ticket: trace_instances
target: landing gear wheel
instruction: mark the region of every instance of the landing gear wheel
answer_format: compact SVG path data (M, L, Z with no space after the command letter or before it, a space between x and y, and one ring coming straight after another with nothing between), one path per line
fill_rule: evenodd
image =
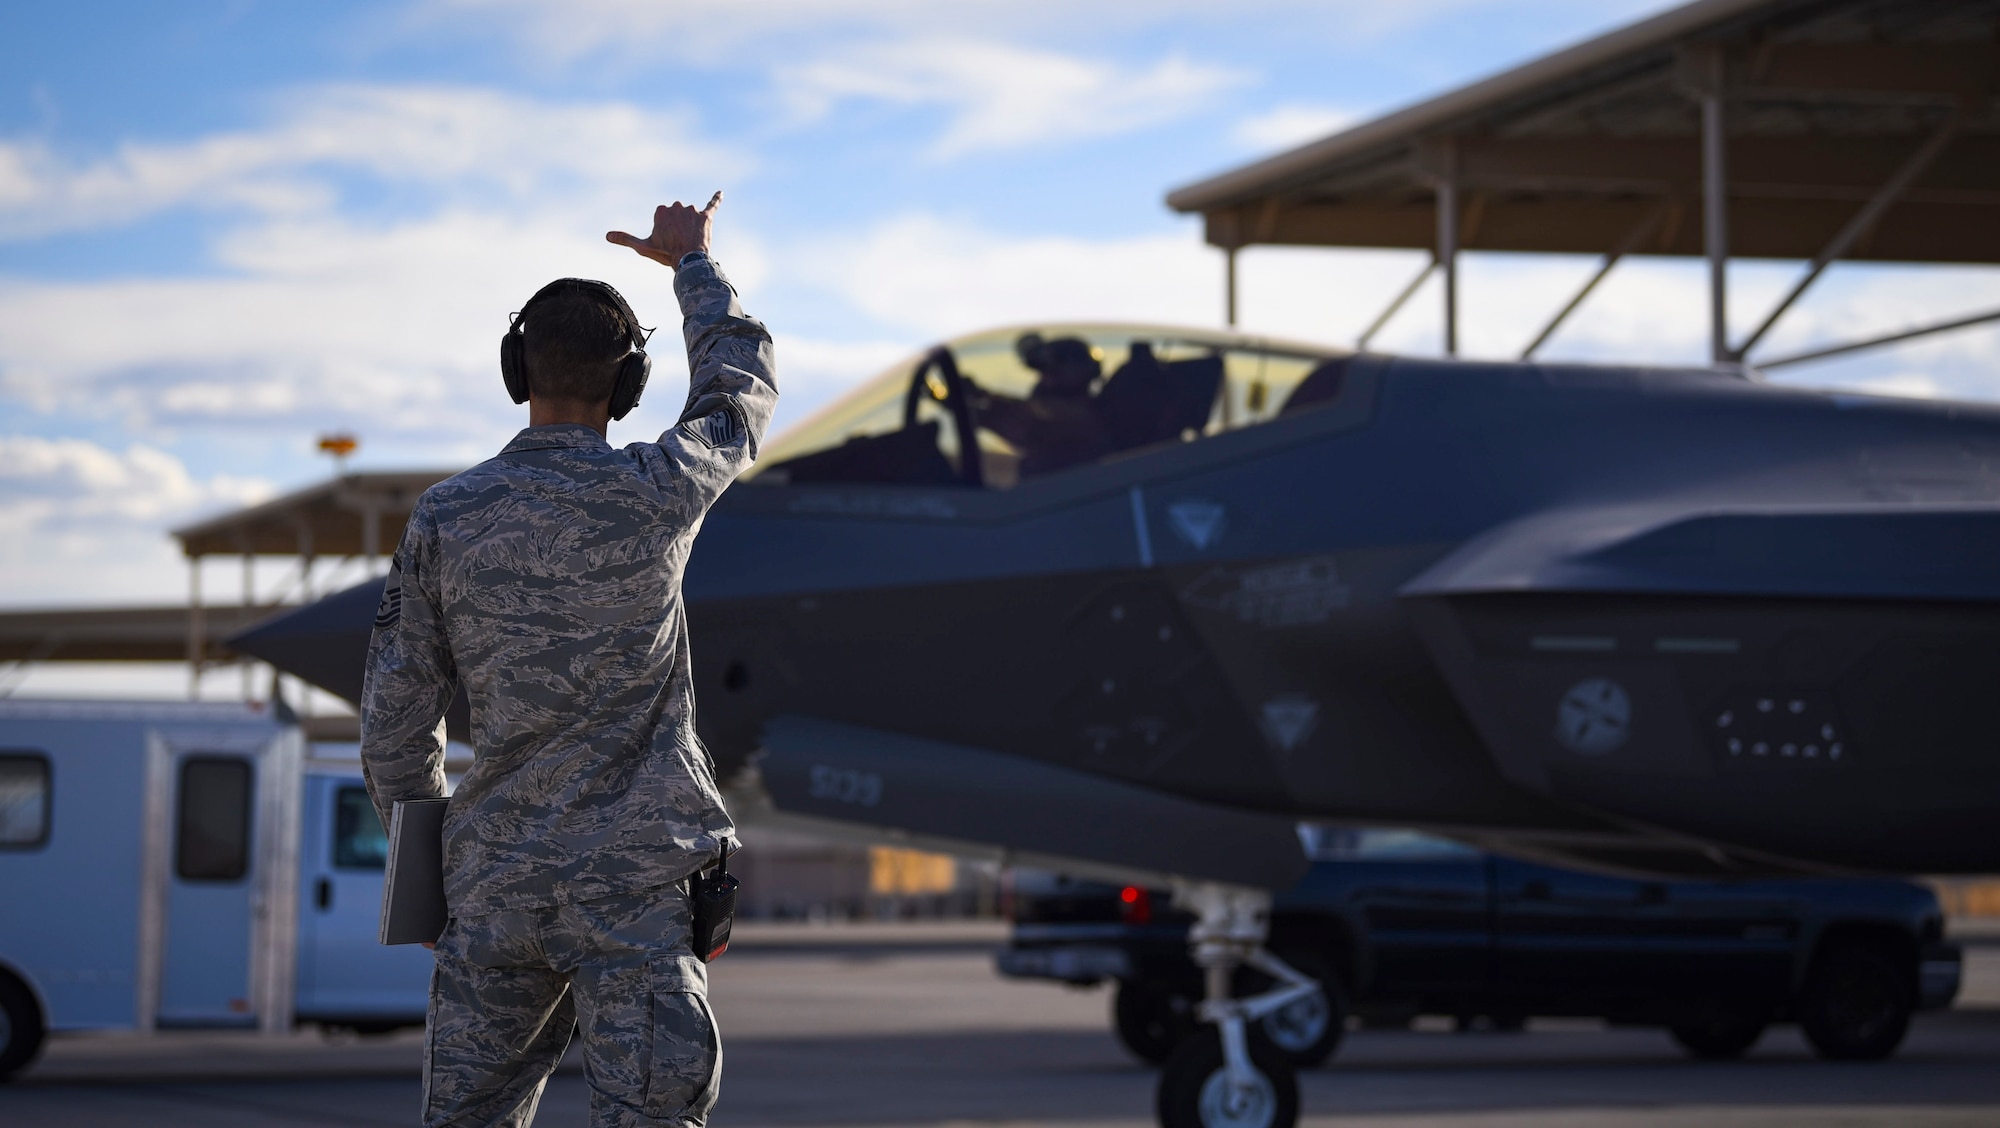
M45 1034L45 1027L39 1006L25 987L9 976L0 972L0 1082L5 1080L31 1062L40 1050Z
M1295 1128L1298 1114L1297 1078L1287 1057L1259 1037L1248 1038L1254 1083L1240 1092L1231 1092L1218 1030L1212 1025L1206 1025L1184 1040L1165 1065L1156 1090L1156 1109L1160 1128Z
M1905 1036L1914 1007L1909 977L1885 952L1870 946L1846 945L1828 950L1817 961L1801 994L1797 1017L1803 1032L1820 1057L1830 1060L1857 1061L1878 1060L1891 1056Z
M1767 1025L1767 1017L1760 1012L1720 1002L1699 1007L1698 1012L1671 1025L1669 1031L1676 1042L1694 1058L1711 1061L1733 1060L1741 1057L1760 1039Z
M1262 1036L1286 1056L1297 1070L1314 1068L1325 1062L1337 1049L1345 1032L1348 1009L1345 994L1338 979L1319 959L1303 953L1285 952L1280 956L1294 968L1318 981L1320 990L1260 1019L1257 1028ZM1239 988L1239 994L1253 994L1274 985L1268 977L1252 972L1247 989Z
M1189 994L1164 981L1120 979L1117 985L1113 1002L1114 1027L1122 1044L1139 1059L1153 1065L1164 1064L1183 1040L1195 1031L1199 1024L1195 1011L1197 1000Z

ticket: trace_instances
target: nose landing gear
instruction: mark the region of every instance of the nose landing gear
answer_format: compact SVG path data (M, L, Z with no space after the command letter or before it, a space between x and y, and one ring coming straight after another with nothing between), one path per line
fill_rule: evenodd
M1164 1066L1155 1097L1161 1128L1294 1128L1298 1111L1297 1079L1292 1066L1283 1053L1253 1032L1251 1024L1320 993L1319 982L1291 967L1264 948L1269 929L1270 894L1262 891L1210 883L1183 883L1175 885L1175 904L1198 915L1189 935L1194 960L1205 972L1206 996L1198 1011L1206 1026L1181 1044ZM1275 980L1272 988L1247 998L1230 997L1235 970L1246 965Z

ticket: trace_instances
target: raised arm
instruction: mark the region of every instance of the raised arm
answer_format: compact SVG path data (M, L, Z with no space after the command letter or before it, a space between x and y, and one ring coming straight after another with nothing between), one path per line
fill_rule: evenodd
M688 516L695 520L754 458L775 406L777 393L773 344L765 325L744 313L734 289L708 255L713 216L723 196L719 190L700 211L679 202L656 209L652 233L645 239L614 230L605 238L676 270L674 287L682 312L690 376L689 396L677 424L659 437L658 447L682 481L679 491L693 510Z

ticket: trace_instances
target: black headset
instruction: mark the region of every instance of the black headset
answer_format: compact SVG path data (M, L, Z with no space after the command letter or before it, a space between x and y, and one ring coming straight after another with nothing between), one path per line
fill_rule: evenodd
M552 282L536 292L519 312L512 315L509 328L501 343L501 371L506 388L516 404L529 399L530 387L526 369L523 324L535 306L546 297L561 291L582 291L608 300L624 319L630 351L621 359L609 406L610 419L622 419L639 404L650 373L650 359L644 348L651 331L642 329L627 302L612 286L600 281L577 278L563 278Z

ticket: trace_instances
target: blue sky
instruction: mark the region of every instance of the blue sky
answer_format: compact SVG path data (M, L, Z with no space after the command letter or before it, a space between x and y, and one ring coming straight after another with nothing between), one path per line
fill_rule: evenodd
M1318 2L773 0L748 6L637 0L411 0L325 5L188 0L173 4L10 5L0 10L0 540L5 605L173 600L186 583L164 531L194 517L316 480L330 469L312 446L322 431L358 433L357 467L462 466L495 450L525 419L501 392L492 356L507 313L547 277L585 273L619 284L644 317L673 323L666 273L600 240L605 228L644 225L653 203L726 189L716 252L778 338L786 399L781 425L930 340L1002 322L1103 316L1218 324L1220 260L1161 200L1168 188L1503 68L1663 7L1650 0ZM1310 339L1348 341L1418 264L1415 254L1255 250L1244 259L1245 326ZM1547 355L1699 362L1704 336L1698 267L1664 262L1620 269ZM2000 301L1995 272L1837 269L1783 329L1773 348L1924 320ZM1471 355L1508 356L1591 267L1585 260L1476 255L1467 266L1464 337ZM2000 334L1988 331L1819 368L1797 379L1917 393L1995 397ZM612 438L643 438L670 420L684 369L663 355L653 397ZM1754 263L1737 269L1739 320L1767 304L1797 267ZM1377 345L1420 352L1436 349L1435 303L1418 302Z

